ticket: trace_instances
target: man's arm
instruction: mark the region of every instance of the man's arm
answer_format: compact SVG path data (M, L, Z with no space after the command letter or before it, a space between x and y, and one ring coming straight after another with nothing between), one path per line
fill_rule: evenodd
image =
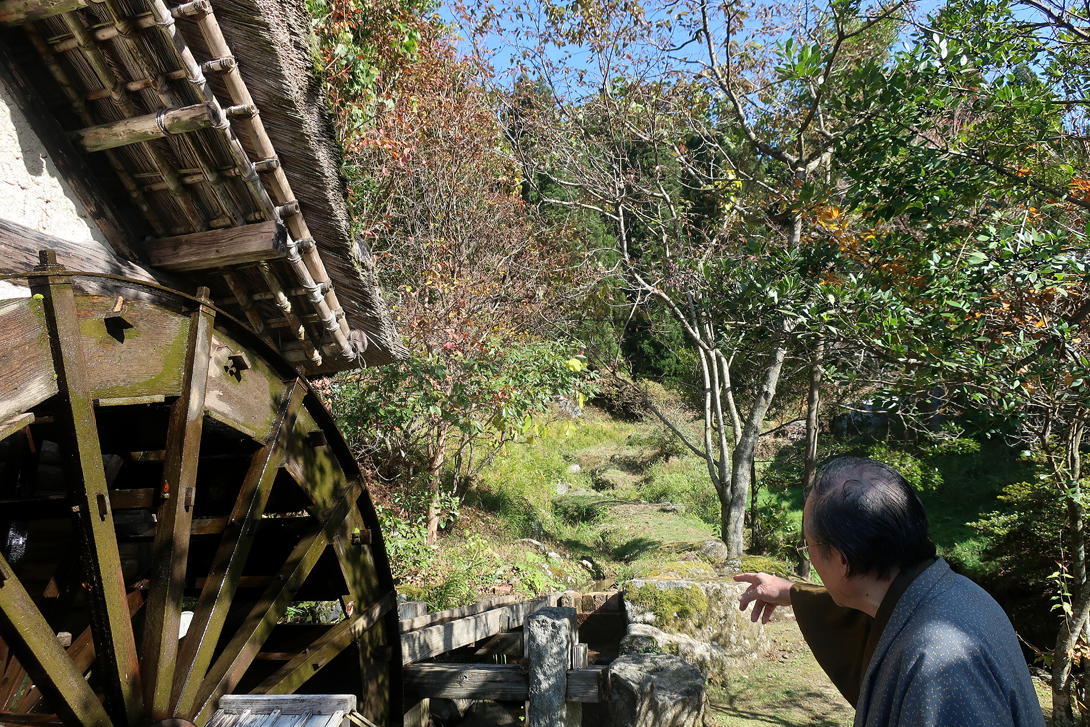
M799 627L818 662L844 697L854 706L857 700L863 673L867 666L862 657L872 621L871 617L857 610L837 606L824 588L805 584L795 584L788 580L764 573L745 573L734 576L735 580L751 584L739 598L740 608L744 612L751 603L755 604L750 619L755 622L759 619L766 625L777 606L793 606Z

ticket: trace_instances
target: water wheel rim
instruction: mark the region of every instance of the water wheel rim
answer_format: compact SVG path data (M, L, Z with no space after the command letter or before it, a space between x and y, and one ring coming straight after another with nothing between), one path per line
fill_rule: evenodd
M91 625L67 647L60 646L54 629L1 553L0 565L0 722L44 723L47 716L31 714L47 699L64 725L128 725L175 717L206 722L219 694L232 690L260 652L262 640L324 551L334 550L356 610L254 689L266 693L289 693L363 636L370 641L372 663L385 663L386 715L399 714L400 664L395 595L376 516L349 450L332 419L307 382L261 340L203 300L137 281L102 275L117 292L152 289L156 302L131 301L122 308L136 320L143 307L170 311L187 322L184 366L177 398L163 397L171 411L162 482L153 503L156 517L155 578L149 578L146 601L122 579L111 489L104 471L95 420L96 393L82 357L87 341L87 297L74 294L71 272L45 268L30 276L35 298L0 306L0 317L15 307L44 330L54 386L39 386L38 394L0 418L7 423L50 401L60 414L52 427L66 432L63 447L70 485L65 502L81 532ZM188 536L192 529L193 499L202 423L216 412L208 404L203 365L214 373L227 355L249 352L264 379L276 379L283 388L267 433L239 425L239 434L256 436L256 449L223 530L211 575L205 578L189 635L178 644L179 590L185 588ZM224 621L240 582L253 534L246 531L263 515L262 502L280 471L286 471L311 498L311 528L298 539L290 556L233 635L223 635ZM304 447L325 452L311 462L335 474L317 486L298 451ZM11 684L23 666L39 697L25 687L17 701ZM87 649L93 650L95 679L105 702L85 678ZM43 343L32 331L19 340L43 356ZM144 610L142 639L133 630L133 614ZM320 448L308 442L303 427L322 434ZM370 543L362 543L359 533L370 534ZM224 342L239 351L221 352ZM244 376L257 380L257 372L247 370ZM370 568L366 584L359 571Z

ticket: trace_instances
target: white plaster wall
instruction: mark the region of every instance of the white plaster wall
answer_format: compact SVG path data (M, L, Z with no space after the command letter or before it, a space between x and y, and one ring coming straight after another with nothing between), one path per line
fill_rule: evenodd
M86 210L61 178L40 141L10 97L5 86L0 83L0 189L0 216L41 232L74 242L96 240L109 250L109 244L90 218Z
M34 131L13 101L4 85L0 83L0 217L53 236L74 242L96 241L109 250L110 246L82 205L62 179ZM20 282L0 281L0 299L29 296L29 290Z

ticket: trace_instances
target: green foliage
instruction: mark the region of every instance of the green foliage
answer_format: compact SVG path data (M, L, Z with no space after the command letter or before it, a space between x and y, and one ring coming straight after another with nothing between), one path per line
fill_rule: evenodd
M796 549L800 539L801 528L799 523L791 514L787 506L772 499L761 499L756 507L750 509L750 540L749 551L777 558L787 559L798 553Z
M399 363L340 375L331 386L331 400L340 424L359 457L370 460L378 471L396 475L430 474L428 457L435 457L436 432L448 431L443 440L457 452L455 480L465 482L475 476L482 462L486 462L506 442L540 436L544 424L541 419L557 396L564 395L581 402L593 388L593 379L573 356L573 347L562 342L538 342L462 355L457 352L414 358Z
M429 13L436 8L435 0L306 0L306 6L313 19L317 75L325 81L327 94L333 106L342 141L349 146L361 135L372 118L377 105L389 105L396 90L394 83L415 61L422 36L429 24Z
M1056 563L1063 561L1065 522L1066 511L1063 501L1055 496L1055 489L1043 476L1032 480L1014 483L1005 487L999 499L1003 506L988 513L969 525L987 537L987 543L983 555L989 562L996 576L1018 581L1021 585L1036 588L1046 582L1047 576L1055 570Z
M933 491L942 486L943 478L939 469L928 464L912 454L906 447L893 448L888 442L879 442L866 447L865 456L888 465L899 471L911 485L918 490Z

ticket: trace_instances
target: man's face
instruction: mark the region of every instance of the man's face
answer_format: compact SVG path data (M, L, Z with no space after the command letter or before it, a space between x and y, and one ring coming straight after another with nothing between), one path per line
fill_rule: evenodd
M839 552L834 549L824 547L812 538L806 525L810 517L811 505L809 499L804 507L803 520L803 529L810 559L822 582L836 604L842 606L848 605L844 602L847 566Z

